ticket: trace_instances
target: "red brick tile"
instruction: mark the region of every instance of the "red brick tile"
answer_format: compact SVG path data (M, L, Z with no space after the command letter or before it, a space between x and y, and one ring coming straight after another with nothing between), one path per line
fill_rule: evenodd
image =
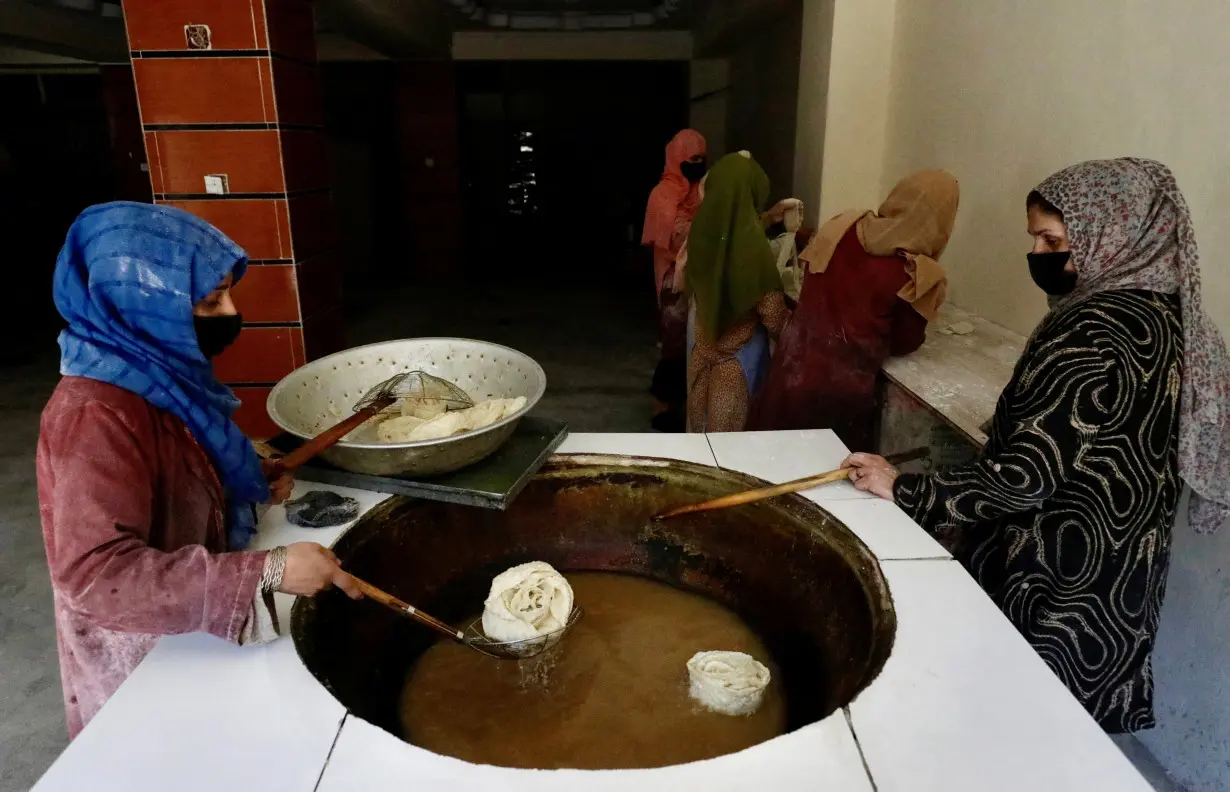
M230 131L160 131L152 133L157 139L161 188L156 188L157 192L177 194L205 193L204 178L206 174L226 174L231 193L280 192L285 190L279 146L278 132L271 130L258 131L234 130Z
M335 242L335 229L333 209L329 194L324 192L290 198L288 202L295 260L304 261L333 246Z
M343 303L343 289L344 273L340 254L335 250L320 254L296 265L296 282L298 287L299 303L304 319L310 319L341 307Z
M312 3L307 0L265 0L265 18L270 31L271 49L275 52L302 61L312 63L316 62L315 22Z
M272 85L267 76L269 69L268 58L186 58L135 59L133 65L143 124L272 122L276 120L272 111Z
M308 360L315 360L346 348L345 320L343 310L339 307L322 315L309 319L305 322L303 332Z
M182 209L203 218L221 230L244 249L252 259L278 259L291 257L290 226L285 201L280 199L220 199L216 200L192 200L163 202Z
M238 308L246 322L271 323L295 322L299 320L299 311L295 268L291 265L262 265L248 267L244 276L231 292Z
M320 78L317 68L281 59L275 59L272 64L272 70L275 87L278 121L283 124L318 126L323 124L323 102Z
M296 359L302 359L302 330L297 327L279 328L245 327L234 344L214 361L214 372L218 379L229 384L262 383L276 383L297 367Z
M251 0L253 7L253 12L254 32L258 49L267 49L269 45L266 14L265 14L261 0Z
M262 87L262 95L263 111L266 118L271 121L276 121L278 117L275 101L275 92L272 68L270 58L260 58L258 66L259 79Z
M144 137L147 163L153 193L163 193L161 157L158 148L158 143L156 133L145 132Z
M292 356L295 368L302 366L307 362L305 354L305 343L304 332L302 328L295 328L291 336Z
M260 11L260 0L124 0L123 8L128 30L129 46L132 50L187 50L184 26L190 24L204 24L210 28L212 49L250 49L263 47L255 40L253 10Z
M268 440L283 432L269 417L266 406L271 387L236 387L232 390L241 401L241 405L234 415L234 420L249 438L255 440Z
M293 130L282 130L280 135L287 190L296 191L328 188L330 184L330 177L327 142L324 132Z

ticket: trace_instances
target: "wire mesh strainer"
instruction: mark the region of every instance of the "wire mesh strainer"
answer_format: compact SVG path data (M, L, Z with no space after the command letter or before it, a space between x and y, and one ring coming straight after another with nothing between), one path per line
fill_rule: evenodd
M365 595L380 604L400 614L411 618L443 635L487 656L499 659L522 660L534 657L555 646L583 615L582 607L575 606L569 615L567 622L557 629L532 638L519 641L501 642L491 640L481 630L481 616L471 622L463 632L359 578L352 579Z
M462 642L474 650L491 657L502 659L527 659L538 655L556 646L563 637L580 619L585 614L581 606L574 606L566 622L555 630L525 640L501 642L491 640L483 632L481 626L481 616L473 620L466 628Z
M475 403L468 394L456 385L449 381L416 369L416 371L400 373L379 383L368 391L354 406L356 412L363 409L379 399L392 397L396 400L392 406L384 409L385 414L399 412L401 403L406 400L416 400L424 402L443 402L447 410L461 410L473 407Z

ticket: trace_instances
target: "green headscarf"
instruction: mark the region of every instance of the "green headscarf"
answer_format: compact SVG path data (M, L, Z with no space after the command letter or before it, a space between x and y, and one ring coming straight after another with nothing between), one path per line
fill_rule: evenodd
M783 288L774 257L760 220L760 214L769 197L769 180L762 168L753 160L740 154L731 154L722 158L710 171L705 181L703 202L692 223L688 240L687 283L696 300L696 320L712 339L717 340L734 323L755 307L764 295Z

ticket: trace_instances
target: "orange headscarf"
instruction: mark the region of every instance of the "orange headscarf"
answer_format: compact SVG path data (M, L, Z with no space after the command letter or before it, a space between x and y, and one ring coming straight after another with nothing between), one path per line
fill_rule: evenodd
M877 211L862 210L843 213L824 224L800 256L810 272L824 272L838 244L852 226L856 226L860 243L867 253L874 256L901 256L910 279L897 294L929 321L933 321L946 298L947 278L938 261L949 240L955 220L959 197L958 181L945 170L929 170L915 173L899 182Z
M650 194L647 209L642 240L643 245L669 249L677 220L681 215L688 221L695 215L700 203L697 186L688 182L681 170L681 165L692 158L707 153L707 145L703 136L695 130L687 129L678 133L666 147L666 164L660 182Z

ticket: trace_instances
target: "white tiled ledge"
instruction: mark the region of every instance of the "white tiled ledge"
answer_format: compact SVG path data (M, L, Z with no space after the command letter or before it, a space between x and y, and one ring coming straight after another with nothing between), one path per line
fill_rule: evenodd
M703 788L709 792L836 790L855 792L996 792L1116 790L1147 792L1150 788L968 576L892 504L868 499L844 484L806 494L853 529L880 558L897 609L898 627L894 650L880 676L848 708L820 722L739 753L678 767L632 771L522 771L473 765L419 749L351 716L306 672L287 637L265 647L235 647L203 634L165 638L50 770L35 789L133 792L247 790L403 792L407 789L524 792L588 791L673 792ZM578 435L570 438L563 451L675 458L739 470L776 483L837 467L847 451L829 431L699 436ZM343 529L315 531L290 527L276 507L261 521L261 546L309 538L329 545ZM345 490L369 508L386 496Z

